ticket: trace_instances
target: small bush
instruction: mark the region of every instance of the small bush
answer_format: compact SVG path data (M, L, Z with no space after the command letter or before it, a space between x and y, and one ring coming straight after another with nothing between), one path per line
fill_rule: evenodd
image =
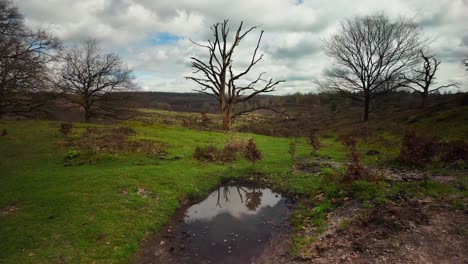
M1 136L7 136L8 135L8 131L5 129L3 129L1 133Z
M354 181L359 179L363 179L366 175L366 170L361 163L361 156L357 149L358 138L351 136L349 136L343 139L343 145L345 146L347 159L345 176L343 178L344 181Z
M426 137L418 134L412 130L408 130L403 137L400 149L399 160L404 163L413 165L424 166L428 164L434 157L437 153L439 146L440 142L437 138L433 137Z
M249 161L253 163L254 166L256 162L261 160L263 159L261 151L258 149L253 139L249 139L244 149L244 157Z
M69 123L61 123L59 128L59 132L63 135L68 135L72 132L73 124L68 122Z
M242 152L244 150L246 143L242 140L231 138L225 143L225 144L218 157L220 161L225 162L232 162L236 160L237 160L237 154Z
M246 145L244 141L236 139L231 138L227 140L227 141L222 149L218 149L215 145L210 145L203 147L197 147L193 155L193 158L200 161L216 162L217 161L225 163L236 161L238 153L243 152Z
M317 152L321 145L320 141L317 135L316 136L316 132L312 130L309 134L308 139L308 143L312 148L311 156L315 156Z
M212 145L207 145L209 146L201 147L196 147L195 152L194 150L193 158L200 161L208 161L212 162L213 161L217 161L219 156L220 151L216 147Z

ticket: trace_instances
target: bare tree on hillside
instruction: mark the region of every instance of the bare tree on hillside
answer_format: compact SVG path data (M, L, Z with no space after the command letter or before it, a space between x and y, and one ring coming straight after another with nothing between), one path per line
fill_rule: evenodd
M324 42L324 52L333 59L333 66L324 73L324 80L320 82L320 86L328 90L335 91L352 99L360 102L364 105L363 120L368 122L371 101L376 97L404 86L407 84L407 80L403 78L403 74L410 72L414 65L418 63L418 53L426 43L422 39L420 29L413 21L401 18L393 22L386 15L374 15L348 19L341 23L340 31Z
M4 115L26 115L42 106L51 99L52 86L50 84L50 71L48 64L56 59L56 51L60 50L61 45L60 41L46 30L33 31L27 28L24 24L24 18L10 0L0 0L0 118Z
M263 54L258 56L258 51L263 34L262 30L260 34L250 62L244 69L238 72L234 72L233 67L233 55L236 48L248 33L257 28L256 26L243 31L243 23L241 22L232 41L229 38L228 20L224 20L223 22L214 24L211 28L214 39L208 41L206 45L193 42L195 44L208 50L209 59L205 61L191 56L191 66L197 70L193 74L201 73L201 76L191 76L185 78L196 82L200 87L199 92L210 95L216 99L219 103L223 122L222 126L224 130L231 130L233 119L237 116L257 110L262 109L275 110L265 106L260 106L242 111L235 111L235 105L241 103L245 103L256 95L273 92L278 84L285 81L275 81L263 78L264 73L259 74L256 78L243 85L236 83L243 80L250 71L263 57Z
M100 50L95 40L88 40L81 47L69 49L65 54L63 65L60 70L60 78L58 84L66 94L66 97L73 103L79 106L84 112L84 118L87 123L91 118L99 115L106 116L116 117L116 106L112 103L116 93L131 90L136 87L133 82L134 78L131 70L127 67L119 56L113 53L105 54Z
M422 67L413 69L412 76L406 79L409 83L406 85L421 95L421 109L425 109L427 104L427 99L428 95L435 92L448 87L456 86L456 83L452 83L445 85L434 87L433 86L437 83L435 75L441 62L436 59L434 55L426 55L421 49L420 53L422 60Z

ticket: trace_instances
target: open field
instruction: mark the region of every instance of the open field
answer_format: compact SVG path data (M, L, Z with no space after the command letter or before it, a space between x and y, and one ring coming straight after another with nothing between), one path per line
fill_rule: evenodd
M368 206L385 203L391 195L405 189L413 195L441 198L450 193L450 203L460 206L466 196L466 176L458 176L449 184L434 182L426 187L420 183L409 184L396 182L389 185L363 181L349 187L343 187L329 178L340 173L341 169L319 167L317 172L301 168L301 164L309 164L310 150L304 138L281 138L250 134L201 131L182 127L175 122L171 125L156 123L126 122L117 125L134 128L136 135L129 136L129 141L152 140L167 145L167 152L162 156L150 156L138 153L103 154L85 157L72 164L64 164L64 158L71 151L66 143L80 138L86 127L108 127L112 125L95 125L75 123L71 134L66 136L58 133L59 123L51 121L25 121L0 121L0 128L7 129L8 135L0 138L1 173L0 182L0 224L2 228L0 232L0 258L2 263L90 263L94 262L121 263L132 261L143 241L155 232L159 233L163 225L167 223L178 207L196 198L201 198L223 181L235 179L262 184L297 197L305 207L301 206L291 220L299 232L293 236L291 255L301 255L308 242L319 233L300 234L306 228L323 228L326 222L327 214L340 205L339 199L353 194ZM200 162L191 158L195 147L212 144L222 147L229 137L241 139L254 138L265 158L254 166L243 159L227 164ZM345 161L345 154L342 146L335 137L322 138L322 147L318 153L318 158L326 156L334 162ZM395 158L396 153L384 158L365 157L366 164L379 164ZM296 165L292 165L288 150L290 141L297 142ZM364 142L361 146L362 152L378 146L375 142L369 145ZM313 197L325 192L325 199L319 200ZM444 174L460 175L457 171Z

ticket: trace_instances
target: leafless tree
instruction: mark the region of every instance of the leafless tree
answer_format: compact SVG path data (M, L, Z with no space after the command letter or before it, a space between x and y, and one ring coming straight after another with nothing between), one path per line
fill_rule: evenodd
M58 57L56 51L60 50L61 45L60 41L46 30L33 31L27 28L24 24L24 18L16 7L8 0L0 0L0 117L7 114L20 115L26 115L42 106L51 99L51 86L49 82L50 76L49 64Z
M454 86L456 86L456 83L452 83L445 85L434 87L433 86L437 83L435 75L441 62L436 59L434 55L426 55L421 49L420 53L422 60L422 67L413 69L412 76L406 79L408 82L407 86L415 91L421 95L421 109L425 109L427 104L427 98L430 93L433 93L442 89Z
M468 57L464 59L463 62L464 66L466 67L466 71L468 71Z
M256 78L243 85L238 84L263 57L263 54L258 56L258 51L263 34L262 30L260 35L250 61L245 69L235 73L233 69L233 56L235 49L247 34L258 27L255 26L243 31L243 21L239 25L232 41L229 38L228 20L224 20L223 22L214 24L211 28L214 39L208 40L208 44L200 44L192 41L194 44L207 49L209 57L207 61L203 61L195 57L190 57L192 67L196 69L195 74L200 74L196 76L185 77L200 85L199 92L210 95L216 99L219 103L223 122L222 126L224 130L231 130L233 119L237 116L260 109L273 109L265 106L261 106L237 112L235 111L234 106L240 103L245 103L256 95L273 92L278 84L285 81L273 81L273 79L265 80L262 73Z
M70 49L65 53L63 65L60 69L60 79L57 83L65 93L67 98L73 103L79 106L84 112L84 118L87 123L91 118L99 115L104 116L116 117L116 112L115 104L112 103L117 92L129 91L136 87L133 80L132 70L127 67L119 56L113 53L105 54L100 50L95 40L88 40L82 46Z
M404 86L408 81L401 76L411 71L412 67L418 63L418 53L425 44L420 29L413 21L402 18L392 21L384 14L371 16L357 17L343 21L339 32L324 41L324 52L333 59L333 66L325 71L324 78L319 84L322 88L338 92L354 100L360 101L364 105L363 120L368 122L371 101L376 97Z

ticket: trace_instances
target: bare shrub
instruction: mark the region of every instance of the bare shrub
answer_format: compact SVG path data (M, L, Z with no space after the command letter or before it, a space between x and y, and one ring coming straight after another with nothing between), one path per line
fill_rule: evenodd
M243 152L246 145L244 141L239 139L229 138L226 142L224 146L221 150L216 147L212 145L207 146L203 147L197 147L193 155L193 158L200 161L206 161L213 162L220 161L218 162L228 163L236 161L239 153Z
M439 147L440 142L437 138L418 135L415 131L411 130L407 130L404 136L403 136L400 149L399 160L404 163L413 165L424 166L431 162L431 161L435 156Z
M67 123L61 123L59 128L59 132L63 135L68 135L72 132L73 124L69 122Z
M308 143L312 148L311 156L315 156L317 152L321 145L320 139L318 137L316 133L317 132L313 130L311 131L310 132L308 138Z
M213 145L207 145L209 146L201 147L196 147L195 151L193 155L193 158L200 161L207 161L211 162L219 160L218 159L219 153L220 151Z
M237 160L237 155L243 151L246 145L245 141L238 139L233 138L229 138L228 140L221 151L219 157L218 157L220 161L227 162L231 162Z
M253 163L254 166L258 160L259 161L263 159L262 153L261 152L257 147L253 139L249 139L244 149L244 157L249 161Z
M343 145L345 146L347 159L345 175L344 174L343 180L348 182L357 180L365 178L366 174L366 169L361 163L361 156L357 149L357 144L359 141L357 137L349 136L343 139Z
M226 142L224 146L224 149L228 149L234 152L238 153L243 151L246 145L246 143L244 140L233 138L229 138Z

